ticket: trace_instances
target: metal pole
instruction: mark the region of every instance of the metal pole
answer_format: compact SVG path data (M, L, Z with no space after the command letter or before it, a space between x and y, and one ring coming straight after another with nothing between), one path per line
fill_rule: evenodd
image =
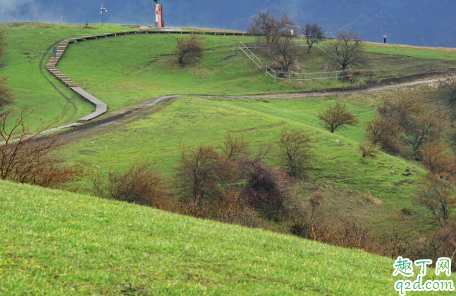
M99 10L101 10L102 20L102 28L104 25L104 12L105 12L109 11L105 8L103 7Z

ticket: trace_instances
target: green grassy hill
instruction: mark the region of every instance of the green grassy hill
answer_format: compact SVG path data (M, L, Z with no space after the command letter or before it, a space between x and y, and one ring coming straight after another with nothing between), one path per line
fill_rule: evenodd
M213 99L202 95L232 95L284 93L350 86L348 82L275 83L256 70L249 60L236 50L238 42L253 40L247 37L204 36L208 51L201 64L182 69L171 59L176 35L130 35L71 44L58 66L63 73L109 105L109 113L102 118L127 110L163 95L180 94L181 98L163 103L127 121L109 123L109 127L91 130L84 134L70 135L71 144L57 154L71 163L81 163L91 167L99 166L102 174L111 169L121 171L139 159L153 162L155 168L172 181L181 143L191 148L201 145L219 146L227 133L244 136L256 151L261 144L274 143L284 128L301 130L312 136L315 155L307 180L297 185L294 194L305 202L317 188L326 195L321 207L334 218L340 215L353 218L376 233L384 234L393 230L418 236L433 226L430 213L412 202L417 180L426 173L419 164L381 153L375 158L363 162L357 146L365 134L362 123L374 117L376 104L384 97L399 96L400 92L375 93L345 96L290 99ZM88 185L83 181L78 184L84 196L0 182L0 279L0 294L153 294L212 294L279 295L296 294L325 295L397 295L393 289L392 260L357 251L330 247L288 236L188 218L141 207L90 197ZM60 40L106 32L120 31L128 29L114 24L85 30L82 26L12 23L3 25L9 45L0 74L9 76L16 98L14 108L29 105L39 107L33 119L64 124L92 111L93 107L76 96L48 73L40 74L40 63L50 57L49 49ZM364 64L365 75L356 83L372 82L435 73L456 66L456 50L411 48L368 44L367 49L369 62ZM361 124L332 134L323 129L316 115L336 100L343 100L351 111L359 116ZM267 159L268 164L280 165L272 153ZM375 202L362 197L369 192ZM411 215L402 213L403 208L410 209ZM62 93L64 98L49 83L46 78ZM76 112L66 98L76 106Z
M294 100L229 100L201 98L197 95L239 95L264 93L282 93L349 86L348 82L329 81L304 83L275 82L256 70L252 63L236 49L238 42L253 40L248 37L218 36L204 36L203 40L208 50L201 64L182 69L171 59L176 35L132 35L85 41L70 45L58 66L59 70L109 105L108 116L162 95L179 94L189 96L177 100L170 105L162 104L157 109L161 112L144 114L140 120L111 125L108 131L92 131L75 141L59 154L70 162L84 163L90 166L101 166L102 171L124 169L139 158L153 162L155 167L172 180L180 143L192 147L199 145L219 145L226 133L245 135L255 149L263 144L275 141L283 128L296 128L308 132L314 140L316 155L309 177L318 186L323 183L334 187L327 190L327 209L344 216L354 216L376 232L389 232L397 223L399 231L408 232L430 228L430 214L412 202L416 179L425 173L417 164L384 154L363 164L357 145L365 136L361 123L372 118L376 104L383 95L373 94L344 98L351 110L360 117L361 122L359 126L331 134L323 129L316 115L336 98L319 98ZM135 29L116 25L96 26L88 30L80 25L71 25L10 23L3 25L9 46L1 73L9 77L17 98L14 105L19 108L27 104L38 107L33 119L55 121L59 125L90 112L94 108L75 95L44 70L44 76L39 72L41 60L46 61L52 54L46 50L60 40L100 33ZM368 62L363 64L365 73L358 83L438 72L456 65L456 51L451 49L407 48L389 45L368 44ZM45 78L49 79L78 109L75 116L70 104L55 91ZM368 192L383 204L375 206L361 198ZM312 193L304 186L297 194L304 200ZM413 216L407 216L400 211L404 208L411 209ZM272 154L268 163L278 164ZM413 172L411 176L402 176L407 169ZM389 93L383 96L401 95Z
M0 182L0 293L11 295L43 294L48 295L200 295L204 294L217 295L397 295L393 288L396 279L392 276L394 261L360 251L333 247L289 236L181 216L129 204L6 182Z

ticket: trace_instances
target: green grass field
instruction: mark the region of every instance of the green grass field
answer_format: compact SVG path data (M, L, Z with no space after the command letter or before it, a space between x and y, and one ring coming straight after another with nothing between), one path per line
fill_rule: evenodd
M399 295L394 289L396 278L392 276L394 261L360 251L333 247L289 236L181 216L129 204L1 181L0 186L1 221L0 268L0 293L6 295L220 295ZM429 279L455 280L455 277L435 276L433 270L428 270Z
M156 106L158 112L146 114L137 120L113 123L107 128L90 130L58 152L58 156L72 163L84 163L88 168L98 166L102 172L125 169L137 160L147 160L172 183L181 145L191 148L201 145L218 147L227 133L244 136L255 151L261 144L274 143L283 129L299 129L312 136L315 155L308 178L295 188L296 195L305 201L312 195L311 187L321 188L325 195L322 207L335 218L340 215L353 218L376 233L383 234L396 230L417 236L433 227L430 214L412 201L418 178L426 173L418 164L382 153L363 162L357 146L364 136L362 123L372 118L381 97L401 95L397 92L329 98L243 100L209 99L201 95L239 95L295 92L349 86L347 82L275 83L256 70L253 64L237 50L238 41L250 41L251 37L205 36L204 43L208 50L201 64L181 69L171 57L177 35L158 35L132 35L79 42L70 46L58 66L59 70L109 106L107 117L163 95L178 94L185 97ZM85 181L80 181L81 195L0 182L1 237L0 252L0 294L114 294L183 294L290 295L294 294L327 295L398 295L393 289L392 260L357 251L330 247L288 236L183 217L141 207L93 198ZM44 77L40 72L41 59L45 64L50 55L48 51L56 42L71 38L130 29L119 25L96 26L90 30L77 25L2 23L9 45L7 53L1 61L0 75L7 75L17 98L13 105L17 108L27 105L37 108L32 121L53 121L55 125L71 122L91 112L93 107L75 95L44 70ZM379 44L367 44L368 61L365 65L365 74L357 83L437 72L456 66L456 52L446 49L422 49ZM335 100L344 100L351 111L359 116L361 124L332 134L323 129L316 115ZM76 110L48 83L47 77L76 106ZM368 203L363 197L368 191L379 204ZM266 161L278 167L277 159L272 152ZM401 208L411 209L412 216L402 214ZM316 69L317 65L309 63L309 69ZM412 176L402 175L408 169Z
M424 175L424 170L413 163L382 153L376 158L363 161L357 147L364 135L362 124L332 134L324 129L316 116L319 111L335 100L322 98L295 100L286 99L278 100L228 100L195 98L189 97L179 99L159 112L137 121L128 124L120 123L110 125L110 130L106 131L95 130L74 142L61 152L68 161L101 167L102 172L125 169L138 159L150 161L154 164L154 168L163 173L172 182L175 168L182 144L191 149L199 145L218 147L227 133L244 137L251 143L254 150L263 144L274 143L283 129L298 129L304 131L311 136L315 153L312 168L308 173L309 179L315 182L356 191L350 198L341 193L329 192L328 199L325 204L340 215L357 217L362 223L376 232L384 233L392 230L392 225L396 225L398 230L408 232L429 228L430 215L411 201L417 178ZM348 97L350 110L359 115L361 122L371 119L373 113L372 107L376 100L375 96L368 100L364 97ZM368 192L384 203L381 207L366 204L361 197ZM413 209L414 215L410 217L404 215L399 211L404 207ZM267 160L270 164L280 165L272 152ZM305 199L310 193L303 189L299 195ZM402 176L406 169L410 169L413 176Z

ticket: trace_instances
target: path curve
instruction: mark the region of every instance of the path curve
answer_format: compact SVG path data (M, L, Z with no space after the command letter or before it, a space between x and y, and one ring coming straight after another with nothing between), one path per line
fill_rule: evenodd
M53 48L53 47L58 45L61 41L58 41L52 45L47 49L43 55L39 65L40 72L42 75L55 90L59 93L61 97L65 99L70 106L71 106L73 110L73 114L70 117L65 123L66 124L71 122L75 116L77 112L77 110L76 106L72 103L70 99L66 97L44 73L43 70L43 64L46 57Z
M217 35L221 36L228 35L236 35L243 36L249 34L241 33L227 33L204 31L197 32L187 31L125 31L127 32L110 33L72 39L68 41L58 42L51 46L43 56L40 66L40 70L43 75L54 88L73 106L74 112L70 120L76 115L76 108L73 103L60 92L50 80L46 77L42 71L42 64L46 55L52 47L58 44L58 48L57 58L51 58L47 65L47 69L71 89L96 106L96 111L80 119L75 123L61 126L42 132L42 134L64 130L70 128L75 128L74 132L87 130L96 127L101 127L113 124L110 122L118 123L117 119L123 121L133 116L137 113L142 113L153 108L161 102L169 100L173 101L178 98L183 97L182 95L172 95L150 100L148 103L133 107L124 112L90 124L83 128L79 125L93 119L103 114L107 111L107 105L86 92L76 84L56 69L56 65L66 49L70 44L91 39L106 38L110 36L118 36L132 34L198 34ZM326 97L379 92L427 84L434 84L446 80L442 78L423 79L390 85L379 86L365 89L352 89L329 91L315 91L296 93L287 93L237 96L201 95L186 95L186 97L214 98L229 99L291 99L317 97ZM125 114L130 114L130 116L125 116ZM70 130L65 133L71 133Z
M302 93L285 93L256 95L234 96L200 95L171 95L150 99L138 105L132 107L127 110L104 119L77 126L67 130L62 133L68 141L75 140L96 134L102 134L117 129L122 126L133 122L139 120L143 119L152 114L160 111L171 104L177 99L188 97L212 99L225 99L234 100L251 99L255 100L270 99L296 99L320 97L337 97L354 94L366 94L422 85L439 83L447 78L432 78L434 79L419 80L392 85L388 85L360 90L344 90L324 92L317 91ZM155 108L161 103L163 103L162 107Z

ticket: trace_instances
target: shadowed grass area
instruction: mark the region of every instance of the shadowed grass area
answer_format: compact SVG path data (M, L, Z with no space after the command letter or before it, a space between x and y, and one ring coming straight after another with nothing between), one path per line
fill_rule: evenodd
M63 295L99 294L106 295L199 295L204 294L215 295L397 295L393 288L397 278L392 276L394 260L355 250L333 247L285 235L185 217L134 205L1 181L0 188L2 245L0 243L0 293L16 295L32 294ZM455 279L442 276L436 277L433 269L428 269L428 279Z

